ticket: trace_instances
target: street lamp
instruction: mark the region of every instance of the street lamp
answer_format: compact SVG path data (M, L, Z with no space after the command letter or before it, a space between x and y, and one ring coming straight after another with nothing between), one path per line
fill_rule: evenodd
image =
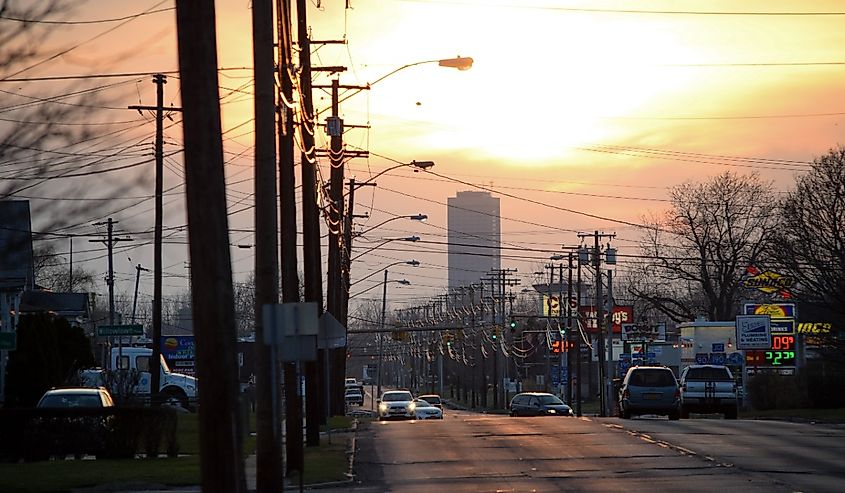
M354 235L354 236L358 237L363 236L368 233L390 222L400 219L408 219L422 222L427 220L428 218L427 214L416 214L414 215L401 215L392 217L376 225L366 229Z
M391 238L386 240L375 246L370 248L359 254L349 259L349 262L356 260L366 254L390 242L395 241L404 241L415 242L420 241L420 237L413 235L413 236L397 238Z
M419 261L413 259L408 261L399 261L389 264L384 268L389 268L396 265L405 264L410 265L416 267L420 265ZM350 284L350 287L363 281L371 277L379 272L379 270L376 270L364 277Z
M377 396L381 397L382 375L383 345L386 309L386 301L388 277L388 269L384 269L382 309L381 313L379 339L379 350L377 376ZM400 284L407 285L411 283L408 281L403 279L398 281Z
M374 85L400 71L411 67L424 64L435 63L442 67L455 68L461 71L469 70L472 66L474 61L472 57L457 57L453 58L421 61L403 65L380 77L374 81L369 83L363 88L356 89L356 91L346 95L338 100L338 103L345 101L365 89L369 89Z

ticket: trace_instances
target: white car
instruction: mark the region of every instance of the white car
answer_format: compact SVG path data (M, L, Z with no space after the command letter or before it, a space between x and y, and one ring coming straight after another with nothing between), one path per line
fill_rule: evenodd
M351 388L346 390L345 395L345 402L349 405L354 405L363 406L364 401L364 397L362 393L356 388Z
M413 397L409 391L388 391L383 393L381 397L378 401L378 421L394 418L403 419L415 419L415 413L416 403L413 402Z
M414 411L416 420L435 419L443 419L443 411L439 408L422 399L414 399L415 408Z

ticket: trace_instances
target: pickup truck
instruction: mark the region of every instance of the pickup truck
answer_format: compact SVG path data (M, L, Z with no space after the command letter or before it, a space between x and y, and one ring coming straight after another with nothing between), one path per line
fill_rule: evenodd
M108 387L118 384L122 387L118 389L110 389L113 395L119 395L123 392L137 396L149 398L151 381L150 368L150 361L153 349L142 347L111 348L111 371L98 368L83 370L80 374L83 385L89 387ZM172 372L162 356L160 371L160 391L165 404L177 406L191 411L197 400L197 378Z
M738 407L737 389L733 376L727 367L719 365L691 365L683 369L679 382L681 387L681 418L689 418L690 412L707 413L723 413L726 419L737 419Z

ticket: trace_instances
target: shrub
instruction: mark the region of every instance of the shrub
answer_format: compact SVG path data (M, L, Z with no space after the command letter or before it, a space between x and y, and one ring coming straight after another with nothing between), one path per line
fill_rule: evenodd
M771 373L758 373L750 378L748 382L748 393L752 407L757 410L780 409L788 409L806 407L809 403L805 378L801 376L788 376Z

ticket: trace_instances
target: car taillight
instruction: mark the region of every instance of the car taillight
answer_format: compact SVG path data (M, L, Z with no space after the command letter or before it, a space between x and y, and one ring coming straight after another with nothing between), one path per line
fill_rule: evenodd
M630 397L630 393L628 389L625 389L622 393L622 395L623 399L628 398Z
M680 389L676 389L674 396L677 399L679 399L681 395Z

